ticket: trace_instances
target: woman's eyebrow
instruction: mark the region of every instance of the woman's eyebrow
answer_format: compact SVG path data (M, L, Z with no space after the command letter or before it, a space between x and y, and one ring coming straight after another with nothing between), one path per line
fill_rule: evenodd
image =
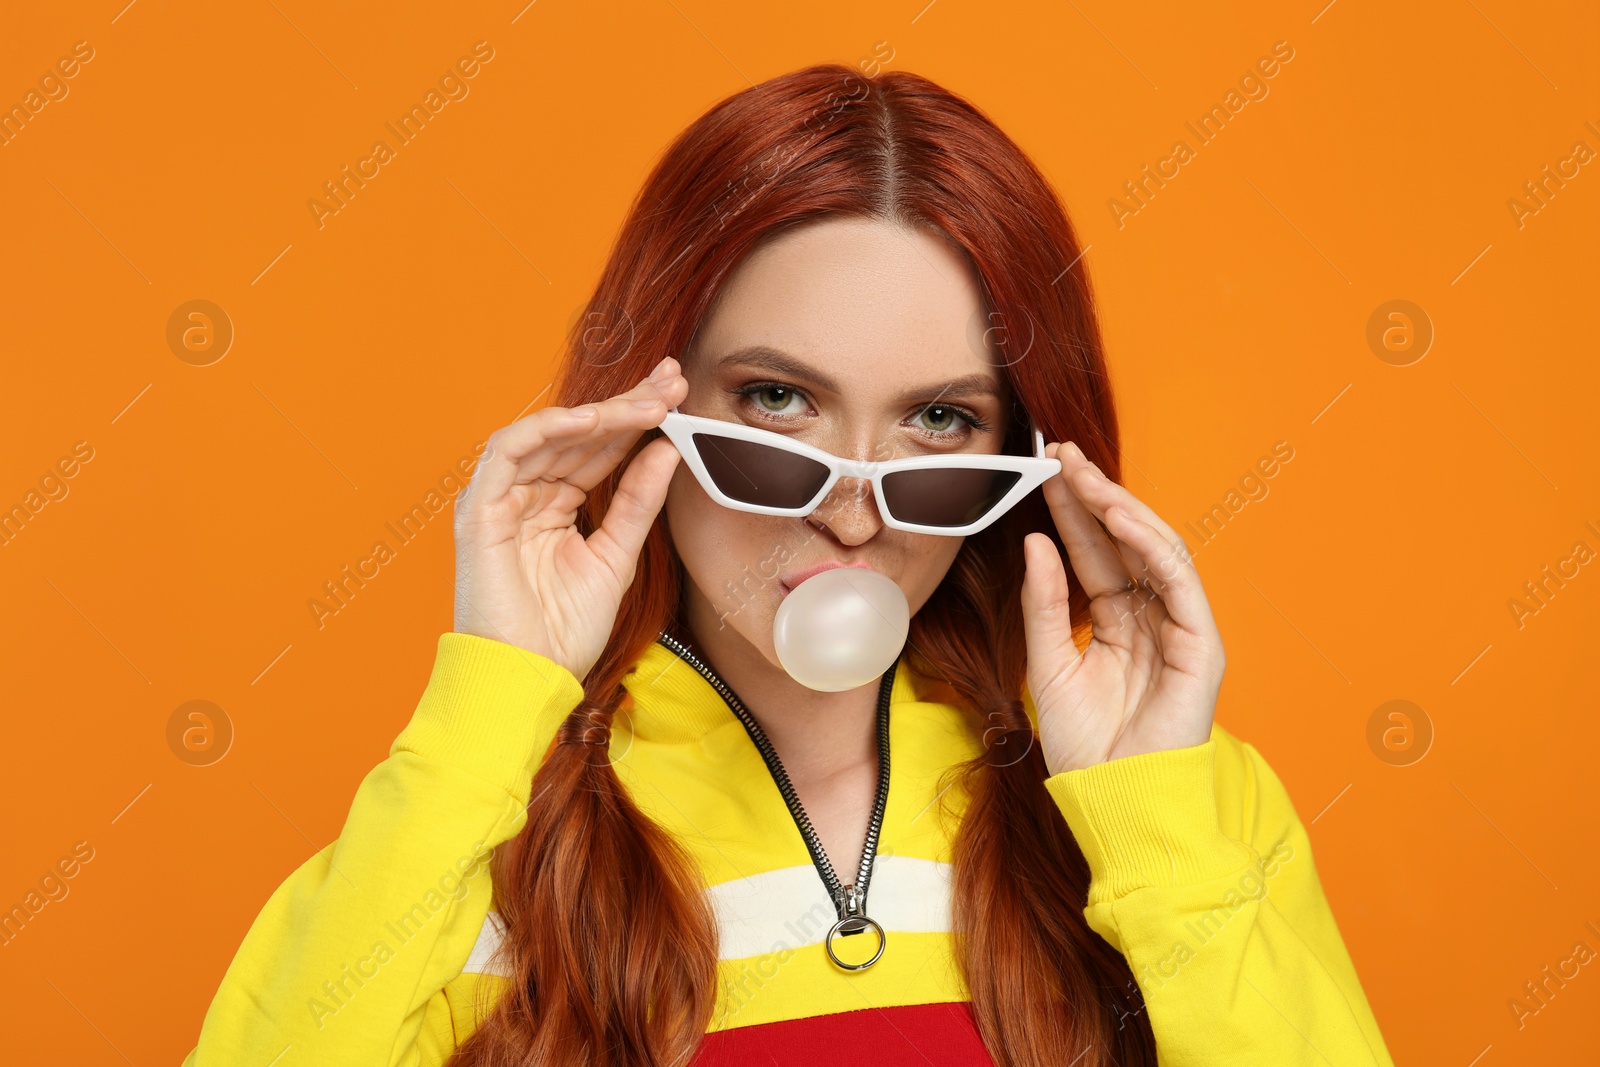
M836 395L842 391L840 386L824 373L784 352L763 344L741 348L722 357L716 365L719 370L736 364L759 367L777 374L804 381ZM973 373L944 382L905 390L895 398L898 403L925 398L932 400L948 397L988 396L997 399L1003 399L1002 389L992 377L979 373Z
M956 398L961 397L986 396L1002 400L1002 392L993 379L980 373L973 373L949 381L942 385L935 385L907 390L897 397L897 401L908 401L925 397L930 398L930 402L946 397Z
M806 381L828 392L839 393L841 388L824 373L781 351L764 345L755 345L741 348L721 358L717 363L718 370L737 364L763 368L777 374Z

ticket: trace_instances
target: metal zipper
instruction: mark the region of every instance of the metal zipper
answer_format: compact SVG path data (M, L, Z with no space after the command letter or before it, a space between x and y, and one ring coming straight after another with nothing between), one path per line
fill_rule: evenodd
M877 790L856 881L848 885L841 883L769 738L735 693L678 639L662 631L656 639L697 670L713 686L744 726L762 756L806 844L818 872L834 904L839 919L827 939L829 955L841 966L854 971L872 965L881 955L886 942L882 928L865 914L866 895L870 880L887 799L889 780L889 715L894 679L899 663L892 665L881 678L876 722L879 762ZM845 964L834 956L830 944L835 932L846 935L864 932L869 926L879 932L879 951L866 963L857 965Z

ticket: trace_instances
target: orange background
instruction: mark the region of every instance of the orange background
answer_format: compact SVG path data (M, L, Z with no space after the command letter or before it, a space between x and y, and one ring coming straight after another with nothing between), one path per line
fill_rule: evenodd
M1218 719L1270 759L1309 825L1321 878L1397 1063L1570 1063L1595 1054L1600 963L1590 963L1520 1029L1506 1003L1582 940L1600 952L1593 700L1600 593L1593 316L1600 163L1588 163L1521 226L1507 203L1581 141L1600 151L1593 6L1541 5L1536 19L1513 3L1228 5L826 3L759 11L734 3L387 5L289 0L229 5L115 1L29 7L0 33L0 105L19 101L81 39L95 55L0 153L4 254L0 259L0 507L10 510L82 440L94 456L0 553L5 693L0 905L9 910L82 840L95 854L0 956L8 1062L176 1064L190 1047L227 964L271 890L340 829L354 789L411 715L452 612L453 549L448 506L320 629L308 605L484 439L542 397L562 333L592 284L629 200L666 141L719 97L814 60L873 61L930 76L978 103L1040 162L1075 217L1098 294L1125 428L1124 481L1190 539L1229 653ZM469 87L320 229L306 205L481 39L495 50ZM1295 56L1165 187L1119 226L1107 202L1158 160L1280 40ZM224 759L188 766L168 747L168 719L191 699L220 705L237 733ZM221 361L194 367L168 347L168 317L194 298L220 305L236 333ZM1413 301L1437 333L1423 359L1397 367L1368 347L1368 319L1393 299ZM1424 759L1397 767L1368 745L1368 719L1389 700L1414 702L1435 733ZM1294 454L1212 541L1189 529L1283 440ZM1588 562L1521 625L1508 604L1582 542Z

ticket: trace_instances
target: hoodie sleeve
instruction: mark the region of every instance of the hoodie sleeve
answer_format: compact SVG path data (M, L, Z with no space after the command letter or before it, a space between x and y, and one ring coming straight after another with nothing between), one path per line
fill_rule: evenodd
M1121 758L1051 776L1045 783L1084 853L1092 875L1084 914L1090 926L1127 958L1142 996L1163 1067L1259 1063L1312 1067L1394 1067L1318 879L1308 836L1282 783L1256 749L1214 724L1209 740L1199 745Z
M339 838L303 863L272 894L248 931L204 1017L197 1045L183 1061L185 1067L328 1064L439 1067L454 1048L441 990L466 964L491 904L490 855L525 826L532 777L545 758L561 722L583 699L582 685L570 671L545 657L496 640L452 632L440 635L432 674L413 716L382 761L360 783Z

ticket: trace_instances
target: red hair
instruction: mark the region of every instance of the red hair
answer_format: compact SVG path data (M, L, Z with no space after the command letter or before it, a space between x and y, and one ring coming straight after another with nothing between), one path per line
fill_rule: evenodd
M554 403L570 407L627 391L665 355L682 356L722 282L751 249L783 227L831 216L862 217L927 228L960 246L976 268L990 325L986 336L1019 403L1008 426L1006 450L1029 455L1028 413L1048 440L1073 440L1113 479L1118 479L1117 423L1093 301L1075 233L1053 189L1029 158L976 106L923 77L899 70L868 79L849 66L823 63L777 77L723 99L681 133L654 167L633 204L587 308L570 333ZM1042 783L1048 772L1020 698L1027 674L1021 606L1024 534L1043 531L1063 550L1041 494L1034 494L987 530L968 538L940 586L911 622L910 667L947 684L985 745L984 755L949 769L969 800L954 841L953 939L982 1039L1000 1067L1155 1065L1155 1042L1127 961L1085 923L1088 865ZM718 933L697 867L679 843L635 806L600 746L557 742L536 776L524 831L495 852L493 876L511 987L450 1062L453 1066L680 1067L690 1059L709 1025L717 993ZM657 519L603 653L584 681L585 700L562 727L562 740L604 735L624 695L620 682L661 630L674 630L683 578L663 519ZM626 459L580 509L577 529L587 537L607 511ZM1074 582L1070 615L1083 627L1088 603Z

